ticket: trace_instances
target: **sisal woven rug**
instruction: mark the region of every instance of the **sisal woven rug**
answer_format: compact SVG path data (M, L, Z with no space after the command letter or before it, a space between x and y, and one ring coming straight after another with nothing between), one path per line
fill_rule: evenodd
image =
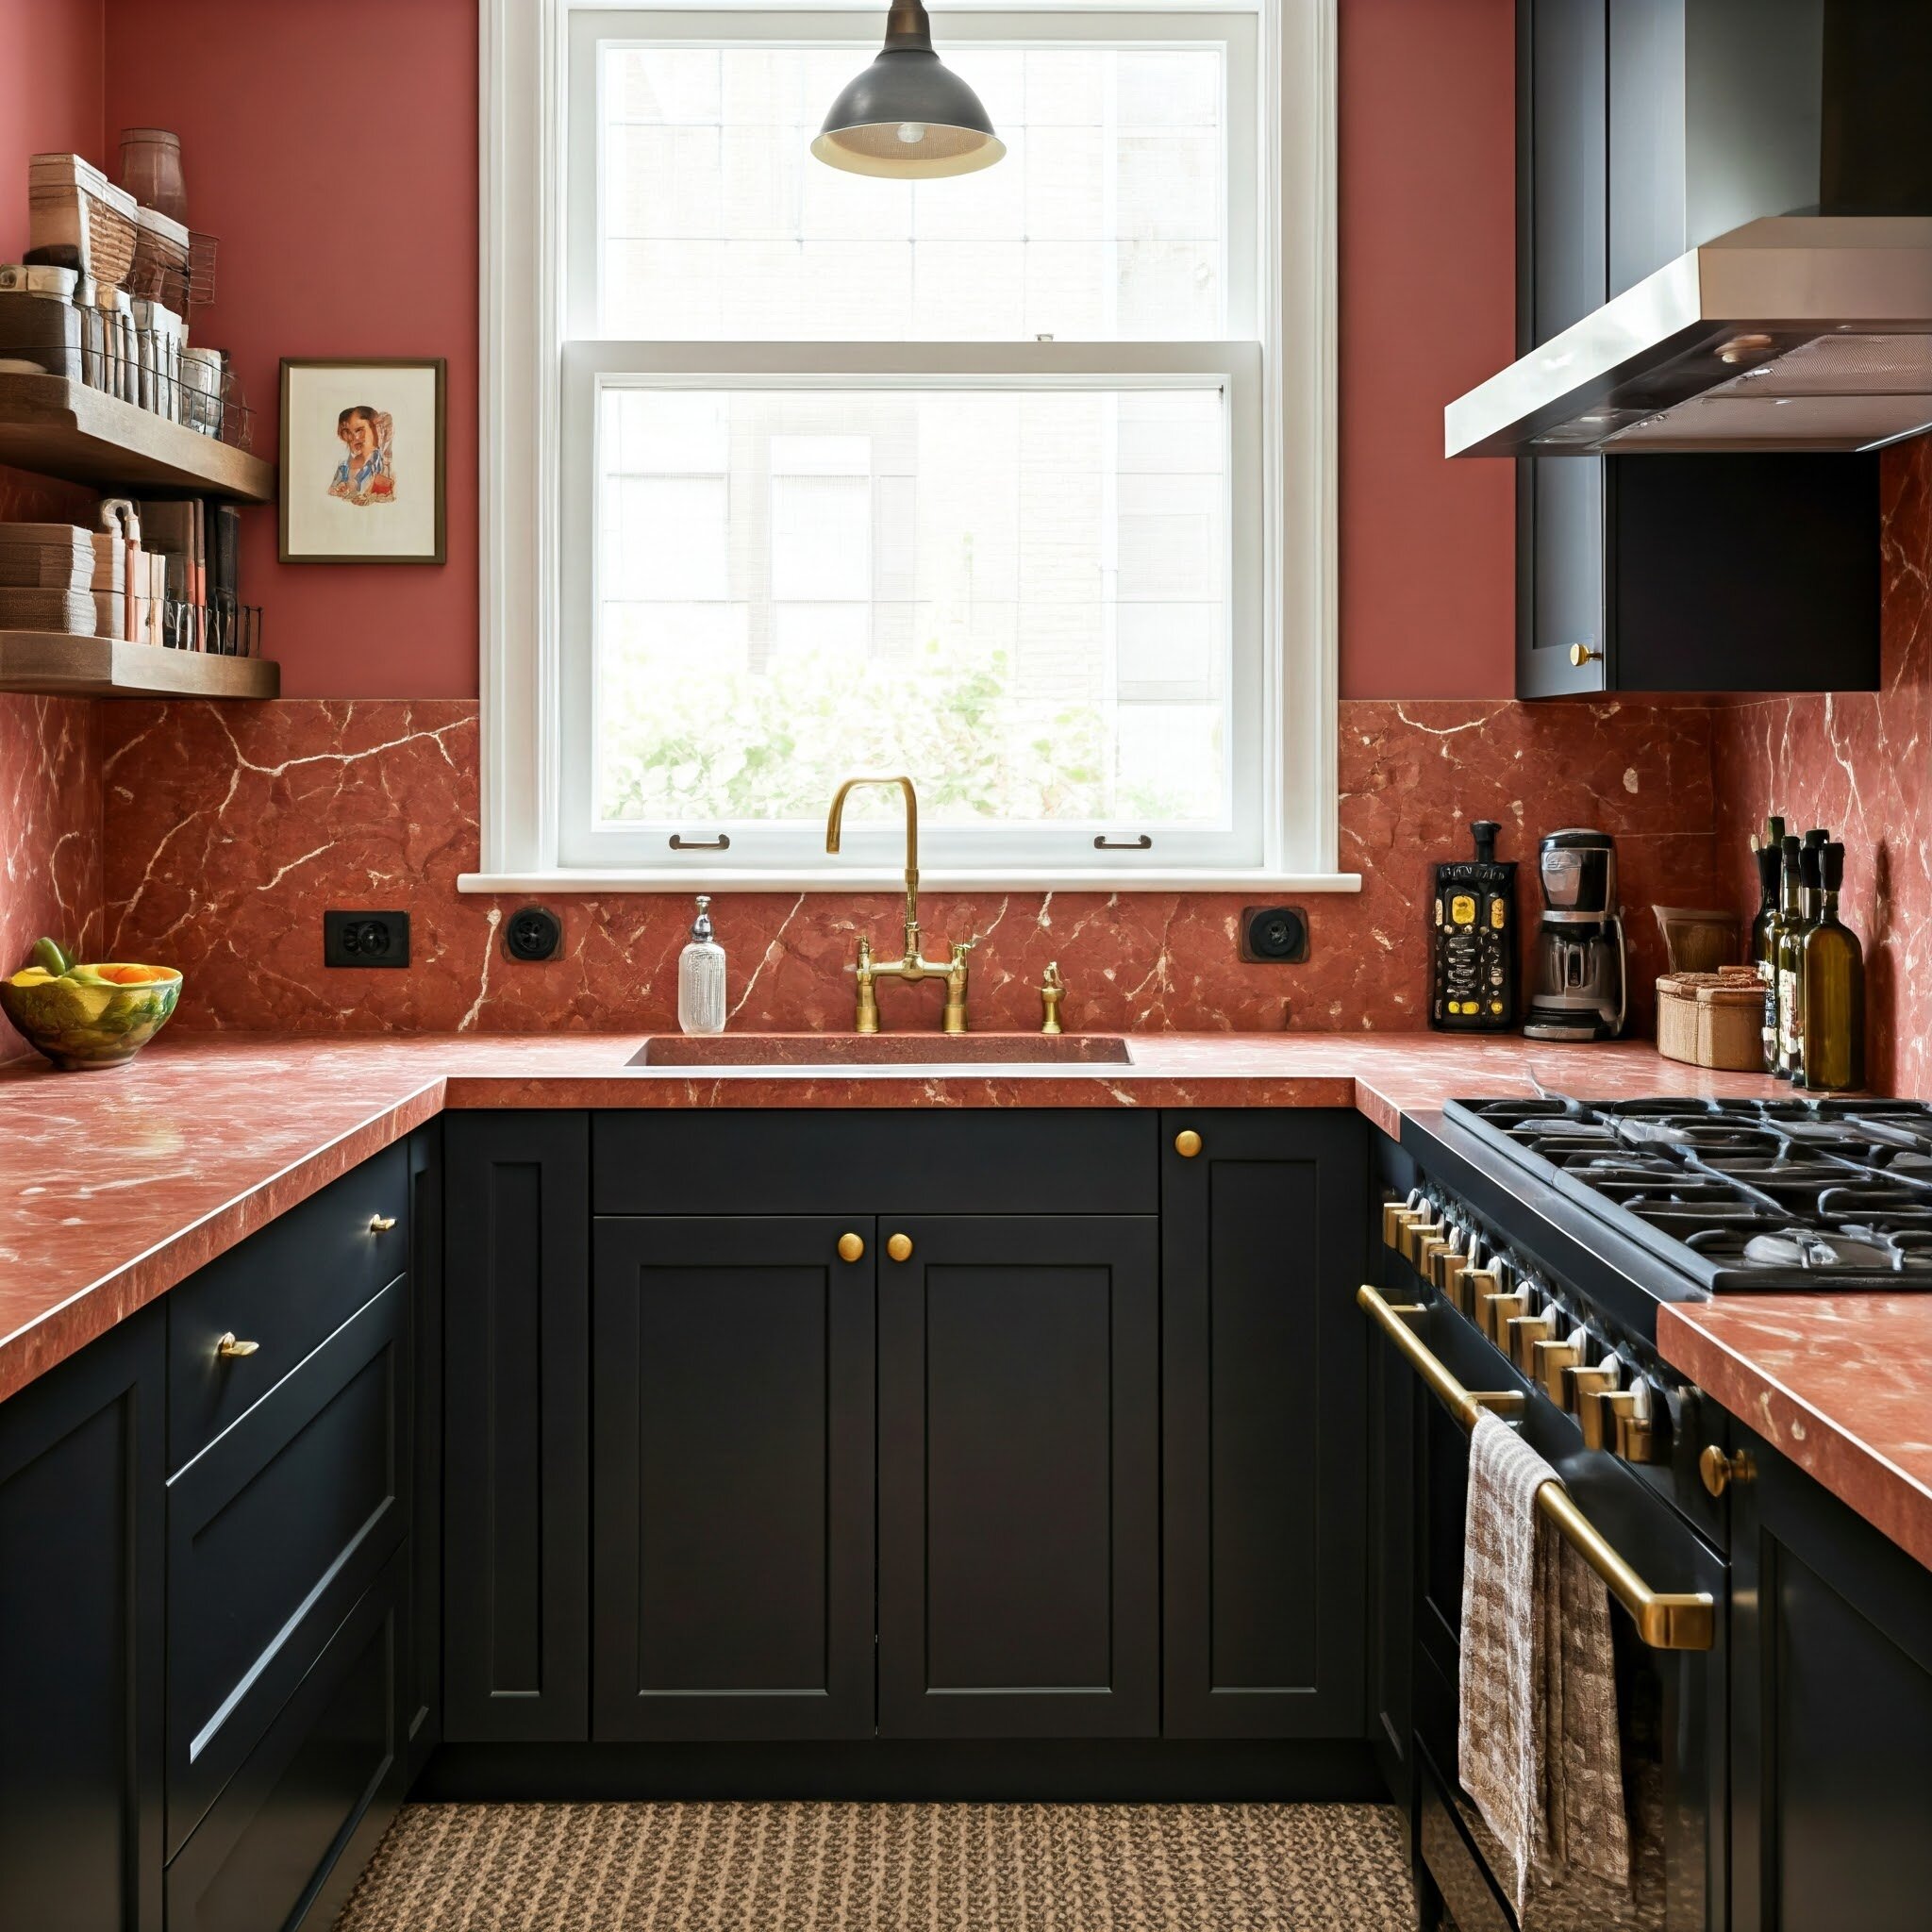
M1402 1822L1393 1807L1363 1805L629 1804L415 1805L404 1808L338 1922L337 1932L1407 1932L1414 1922Z

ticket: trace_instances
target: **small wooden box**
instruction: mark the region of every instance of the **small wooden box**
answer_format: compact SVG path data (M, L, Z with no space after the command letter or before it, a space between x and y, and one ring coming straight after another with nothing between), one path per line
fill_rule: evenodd
M1657 1050L1662 1057L1713 1070L1753 1072L1763 1069L1764 984L1754 968L1731 965L1714 973L1677 973L1657 978Z

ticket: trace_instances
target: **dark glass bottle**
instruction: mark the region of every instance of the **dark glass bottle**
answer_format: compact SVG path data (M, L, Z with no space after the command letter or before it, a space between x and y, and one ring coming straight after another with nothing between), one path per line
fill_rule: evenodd
M1758 862L1764 896L1757 922L1754 922L1751 961L1757 968L1763 986L1765 1008L1761 1030L1764 1072L1775 1072L1777 1048L1776 979L1776 946L1781 915L1779 894L1785 819L1774 814L1766 819L1766 844L1758 850Z
M1753 847L1760 887L1760 900L1748 935L1746 963L1756 967L1762 978L1772 970L1767 965L1767 941L1777 916L1780 853L1775 845Z
M1776 929L1775 964L1772 1017L1774 1029L1774 1051L1771 1070L1782 1078L1792 1079L1803 1042L1798 1029L1801 983L1802 943L1806 926L1803 894L1802 846L1799 838L1788 834L1782 841L1780 908Z
M1820 850L1821 905L1817 922L1806 935L1802 948L1803 1084L1808 1088L1831 1091L1860 1088L1864 1083L1864 968L1858 937L1839 920L1839 897L1842 883L1844 846L1830 841Z

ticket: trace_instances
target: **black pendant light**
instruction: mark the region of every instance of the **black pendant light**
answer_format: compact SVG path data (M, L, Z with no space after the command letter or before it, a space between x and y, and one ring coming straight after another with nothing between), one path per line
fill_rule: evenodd
M894 178L922 179L961 175L991 166L1007 153L974 90L946 68L933 50L928 19L922 0L892 0L882 52L837 97L810 151L823 162L850 172Z

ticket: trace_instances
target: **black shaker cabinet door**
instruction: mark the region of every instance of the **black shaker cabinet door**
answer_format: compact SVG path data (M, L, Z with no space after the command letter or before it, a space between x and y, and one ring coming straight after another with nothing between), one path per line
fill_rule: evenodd
M748 1218L602 1218L596 1223L593 1327L594 1496L592 1736L599 1740L763 1740L870 1737L874 1721L874 1253L870 1220ZM840 1253L841 1236L860 1245L853 1259Z
M1756 1464L1756 1479L1732 1486L1732 1924L1773 1932L1916 1932L1927 1924L1932 1881L1932 1574L1758 1439L1738 1430Z
M160 1932L162 1874L164 1338L160 1308L138 1315L0 1407L0 1926L44 1932Z
M582 1741L589 1734L589 1127L584 1113L530 1111L503 1114L454 1111L444 1121L444 1737L451 1741Z
M1195 1111L1163 1113L1164 1733L1182 1738L1358 1738L1364 1732L1364 1477L1365 1330L1353 1300L1365 1264L1368 1160L1363 1122L1351 1111Z
M947 1217L882 1214L879 1219L879 1731L892 1737L1153 1736L1158 1724L1158 1224L1145 1217Z

